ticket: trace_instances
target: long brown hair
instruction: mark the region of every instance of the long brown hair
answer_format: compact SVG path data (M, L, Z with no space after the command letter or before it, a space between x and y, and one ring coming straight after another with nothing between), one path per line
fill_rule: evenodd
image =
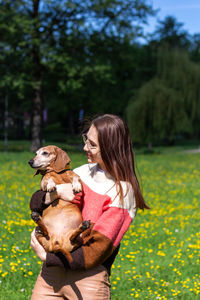
M136 207L143 209L149 209L148 205L145 202L141 192L139 183L136 176L135 168L134 157L131 140L128 127L124 121L119 117L115 115L109 114L105 114L96 118L92 121L92 125L94 125L97 130L98 134L98 139L100 147L102 159L109 174L115 178L116 184L119 190L120 201L123 201L123 192L122 187L120 181L129 182L132 186L134 192L136 203Z

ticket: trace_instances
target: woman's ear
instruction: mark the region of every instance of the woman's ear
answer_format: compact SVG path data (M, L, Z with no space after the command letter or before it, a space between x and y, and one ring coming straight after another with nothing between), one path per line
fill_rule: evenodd
M60 147L55 147L56 157L55 161L54 162L54 170L58 173L66 169L66 164L67 166L70 162L70 159L66 152L59 148Z

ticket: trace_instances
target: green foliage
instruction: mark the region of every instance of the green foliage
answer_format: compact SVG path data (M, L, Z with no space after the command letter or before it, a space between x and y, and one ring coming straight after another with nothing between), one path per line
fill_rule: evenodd
M108 111L118 113L124 111L124 105L129 98L129 94L120 96L123 90L127 90L127 85L124 86L124 74L128 73L126 67L127 57L117 59L119 53L125 45L130 49L131 39L141 33L141 26L146 20L148 16L154 14L152 7L144 0L135 1L129 0L121 1L115 0L91 1L63 0L59 1L51 0L39 0L35 1L25 0L1 0L0 5L0 33L1 37L0 48L0 62L2 67L0 71L1 78L0 83L0 101L7 94L9 99L9 110L20 116L27 111L32 114L34 110L31 103L35 93L38 93L42 107L47 107L49 114L49 122L61 121L61 125L69 129L66 119L73 117L73 126L77 125L79 109L84 108L86 114ZM122 76L120 78L119 65L124 65ZM132 62L130 54L128 58ZM111 41L115 42L111 46Z
M177 48L182 48L187 49L190 43L189 40L189 35L187 31L183 29L183 23L178 22L174 16L166 16L164 20L163 21L159 21L156 29L154 33L153 34L155 40L155 37L157 41L160 45L164 43L169 45L170 47Z
M159 143L165 141L172 142L181 136L192 137L199 135L199 129L197 124L200 119L200 92L199 88L200 72L200 66L190 61L187 54L178 50L173 50L167 46L160 48L158 55L157 73L155 77L140 88L137 94L127 108L127 116L133 139L135 142L144 143L151 143L149 142Z
M200 34L198 33L196 34L194 34L194 36L192 38L191 52L190 55L192 60L196 62L200 62Z

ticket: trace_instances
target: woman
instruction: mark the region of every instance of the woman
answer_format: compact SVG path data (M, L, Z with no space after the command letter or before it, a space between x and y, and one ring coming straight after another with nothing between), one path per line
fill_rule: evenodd
M114 260L119 248L120 242L136 214L137 208L149 208L143 199L135 172L133 155L131 141L128 128L123 120L115 115L106 114L93 120L87 133L83 136L85 144L84 149L87 155L88 163L74 170L81 178L83 182L83 197L80 199L79 195L74 198L74 202L82 200L82 212L83 220L90 220L92 227L83 234L83 245L71 253L72 257L71 263L62 253L46 253L43 247L38 242L33 231L32 233L31 246L41 260L44 262L42 270L38 277L31 300L49 300L54 299L56 295L61 299L106 300L110 299L110 291L109 276L110 268ZM33 194L31 201L31 208L37 209L41 213L45 207L44 203L45 197L50 197L52 200L59 197L67 201L66 194L72 193L70 185L58 186L56 194L39 191Z

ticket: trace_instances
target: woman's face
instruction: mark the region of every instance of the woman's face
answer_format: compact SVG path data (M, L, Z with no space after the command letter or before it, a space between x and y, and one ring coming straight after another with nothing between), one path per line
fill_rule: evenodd
M84 148L83 148L87 155L88 159L88 163L98 163L101 168L101 169L105 170L105 166L102 159L101 154L100 148L98 140L98 133L94 125L92 125L86 135L86 139Z

